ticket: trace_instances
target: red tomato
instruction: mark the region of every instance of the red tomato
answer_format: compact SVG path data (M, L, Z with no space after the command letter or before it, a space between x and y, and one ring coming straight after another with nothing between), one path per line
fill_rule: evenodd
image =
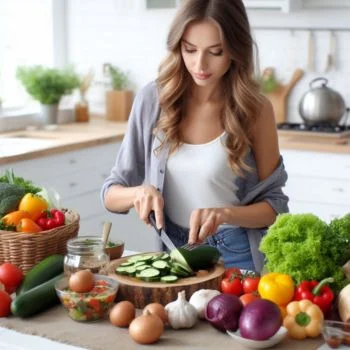
M258 286L260 279L261 278L257 275L255 276L248 276L243 278L242 284L244 293L252 293L257 291L258 290Z
M10 308L12 300L10 296L7 292L4 291L0 291L0 317L7 317L10 313Z
M233 276L224 278L221 282L221 291L226 294L230 294L234 295L239 296L243 293L243 289L240 276L236 277Z
M231 277L232 274L235 274L237 276L241 276L242 274L240 269L236 267L231 267L233 268L228 268L225 270L224 277Z
M22 281L24 277L23 272L16 266L10 263L3 263L0 267L0 280L4 285L7 292L11 294L11 293L15 292L17 288L20 284Z
M241 301L244 306L245 306L251 302L260 298L257 294L253 293L246 293L242 295L241 294L240 299Z

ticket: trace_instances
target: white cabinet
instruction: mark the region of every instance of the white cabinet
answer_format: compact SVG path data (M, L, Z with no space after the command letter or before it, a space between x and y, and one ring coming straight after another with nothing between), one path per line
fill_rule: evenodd
M295 11L300 10L302 6L302 0L242 0L245 5L247 9L259 9L278 10L287 13Z
M286 169L289 177L284 191L290 198L289 206L292 213L304 213L309 212L315 214L327 222L336 217L350 212L350 159L349 155L326 153L321 153L305 151L281 150L281 153L284 158Z
M31 181L39 186L55 189L60 194L62 207L75 210L81 215L79 235L101 235L103 222L107 220L112 222L111 238L124 240L126 244L126 249L138 251L152 251L156 249L158 240L155 232L142 223L133 211L126 215L120 215L109 213L101 203L100 192L103 182L109 174L114 163L120 142L85 148L81 150L52 155L24 161L10 163L0 166L0 173L9 168L13 168L15 174Z

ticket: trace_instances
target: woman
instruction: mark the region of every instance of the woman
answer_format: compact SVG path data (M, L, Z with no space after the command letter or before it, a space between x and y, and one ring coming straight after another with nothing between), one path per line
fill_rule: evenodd
M129 120L128 128L114 166L102 189L102 198L107 209L113 212L124 213L134 207L141 219L148 225L150 211L154 211L158 228L164 227L176 245L205 241L218 248L221 253L226 267L236 266L243 269L261 271L264 256L258 251L259 242L267 227L274 222L277 214L288 211L288 199L281 190L287 178L279 151L273 110L271 104L259 93L259 86L254 78L253 42L246 12L242 0L188 0L183 3L173 22L167 40L168 54L160 66L158 78L140 91L136 96Z

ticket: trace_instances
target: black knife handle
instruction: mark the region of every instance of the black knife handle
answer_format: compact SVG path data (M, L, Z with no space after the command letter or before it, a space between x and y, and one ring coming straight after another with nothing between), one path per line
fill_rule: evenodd
M152 210L149 214L149 220L154 229L160 234L160 230L157 227L156 223L155 212Z

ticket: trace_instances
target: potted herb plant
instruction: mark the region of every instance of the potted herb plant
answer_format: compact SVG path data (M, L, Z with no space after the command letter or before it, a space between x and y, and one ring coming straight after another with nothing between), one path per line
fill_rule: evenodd
M21 66L17 68L16 77L23 85L28 94L35 100L39 101L41 105L41 116L43 119L44 124L57 124L58 106L60 100L63 95L70 94L75 88L79 87L80 83L79 76L70 68L60 69L44 67L40 65L36 65L34 66Z
M107 91L106 96L106 117L108 120L121 121L127 121L131 110L133 99L133 92L128 88L129 84L129 79L126 73L125 73L117 67L109 63L104 65L104 70L105 74L109 75L111 80L112 90Z

